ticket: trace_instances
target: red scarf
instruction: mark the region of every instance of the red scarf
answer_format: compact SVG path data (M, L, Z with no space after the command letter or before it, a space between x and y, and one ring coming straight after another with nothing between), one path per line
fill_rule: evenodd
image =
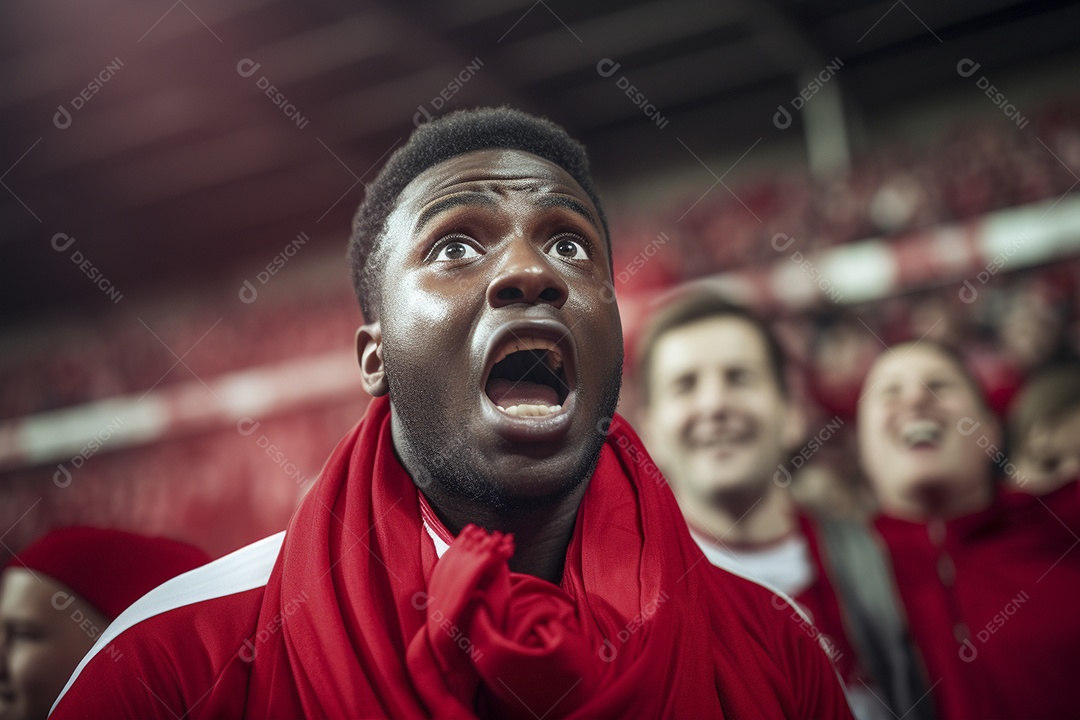
M581 507L567 554L561 587L507 569L513 539L468 526L439 560L422 523L417 490L393 452L388 399L380 397L330 456L318 483L295 514L267 587L258 626L272 631L252 667L247 713L249 717L581 717L688 717L759 716L780 713L776 692L737 662L750 654L737 632L720 646L715 628L738 617L719 618L709 599L715 576L686 530L676 504L631 428L616 415Z

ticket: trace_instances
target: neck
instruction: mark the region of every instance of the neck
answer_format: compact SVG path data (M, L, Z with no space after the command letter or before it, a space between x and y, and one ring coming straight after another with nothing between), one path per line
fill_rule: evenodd
M710 495L689 494L680 498L680 504L689 523L728 543L743 545L762 545L779 540L793 532L796 527L795 506L787 492L769 481L764 487Z
M567 549L574 530L578 510L589 481L579 483L568 495L554 500L543 498L528 500L514 508L500 508L482 500L465 496L452 490L420 465L417 453L411 449L396 414L392 416L392 434L396 456L443 525L456 537L466 525L474 524L490 532L496 531L513 535L515 551L508 564L511 571L531 575L556 584L561 582ZM426 478L426 482L417 482L417 478Z
M456 535L468 524L475 524L487 530L514 534L515 553L509 562L510 571L532 575L556 584L561 582L567 549L574 530L577 514L587 483L583 483L569 496L558 501L521 509L497 510L479 502L449 495L434 483L423 491L433 510L450 532Z
M921 522L936 518L947 520L985 510L993 502L993 486L990 478L984 478L979 481L958 486L951 482L924 482L905 494L890 498L881 498L881 509L884 514L898 518L917 522Z

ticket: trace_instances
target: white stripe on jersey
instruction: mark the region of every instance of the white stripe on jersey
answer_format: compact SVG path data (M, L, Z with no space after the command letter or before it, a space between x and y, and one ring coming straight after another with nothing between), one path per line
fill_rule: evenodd
M125 610L111 623L77 667L53 705L50 714L88 663L104 648L123 632L139 623L168 611L196 603L243 592L266 585L281 548L285 535L283 531L239 549L217 560L194 569L169 580L149 592Z

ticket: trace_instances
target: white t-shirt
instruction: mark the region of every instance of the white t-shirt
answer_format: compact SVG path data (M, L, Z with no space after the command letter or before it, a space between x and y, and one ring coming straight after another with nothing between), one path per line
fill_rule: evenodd
M808 589L817 579L817 573L806 537L797 530L782 540L759 548L734 548L718 539L691 527L689 532L712 564L730 572L750 578L771 589L780 591L793 599ZM860 683L846 686L848 701L857 720L892 720L889 712L870 687Z
M742 548L736 549L711 536L690 527L691 535L713 565L737 574L749 577L760 583L794 598L810 587L816 579L816 572L806 538L798 531L777 542L758 548L748 549Z

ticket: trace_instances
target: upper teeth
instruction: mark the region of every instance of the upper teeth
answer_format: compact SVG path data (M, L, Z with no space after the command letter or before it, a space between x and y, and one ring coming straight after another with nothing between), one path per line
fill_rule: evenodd
M502 361L511 353L528 350L542 350L547 351L546 360L550 369L557 370L562 367L562 358L560 350L551 340L526 336L524 337L515 337L503 346L495 358L495 363Z
M908 423L902 428L902 434L904 442L909 446L926 442L934 443L940 438L942 429L940 423L930 420L916 420Z

